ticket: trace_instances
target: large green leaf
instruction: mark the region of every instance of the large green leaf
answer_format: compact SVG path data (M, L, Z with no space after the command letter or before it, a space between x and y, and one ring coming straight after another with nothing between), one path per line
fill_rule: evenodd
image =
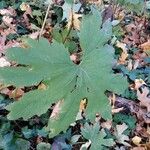
M25 120L35 115L40 115L46 112L52 103L56 102L59 100L64 100L56 117L50 118L48 128L53 136L66 129L68 125L74 121L79 108L80 100L86 97L88 99L87 116L92 120L97 112L101 114L104 119L111 119L111 108L108 100L105 94L104 94L106 90L112 91L116 93L121 94L127 86L126 78L121 75L113 74L112 68L112 64L114 64L113 53L113 48L105 44L111 36L111 24L107 20L101 29L101 15L95 10L91 14L84 16L81 27L80 36L80 44L83 51L82 61L79 65L74 64L70 59L68 51L65 49L64 45L54 41L50 45L44 38L38 41L30 40L28 42L29 48L24 49L22 48L14 48L7 51L7 55L8 59L16 62L21 65L13 67L0 68L0 82L4 83L8 85L13 85L19 87L37 85L42 81L46 86L46 89L40 90L36 90L26 93L20 100L9 105L7 109L11 112L7 115L10 120L14 120L23 117Z

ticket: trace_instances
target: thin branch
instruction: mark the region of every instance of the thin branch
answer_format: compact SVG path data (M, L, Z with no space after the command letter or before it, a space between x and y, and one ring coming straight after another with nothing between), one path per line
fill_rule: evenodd
M48 15L50 8L51 4L50 1L46 12L46 13L43 24L42 25L41 32L40 30L39 39L41 37L45 26Z
M65 43L68 37L69 36L73 26L73 4L71 7L71 16L72 14L71 19L71 25L70 26L67 34L63 41L63 45Z

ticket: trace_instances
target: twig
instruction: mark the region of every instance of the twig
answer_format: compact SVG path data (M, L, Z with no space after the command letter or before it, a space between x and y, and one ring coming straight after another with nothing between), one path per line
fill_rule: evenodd
M72 14L71 19L71 25L70 26L67 34L63 41L63 45L65 43L72 29L73 25L73 5L72 3L71 10L71 16Z
M40 30L39 39L41 37L45 26L48 15L50 8L51 4L50 1L46 12L46 13L43 24L42 25L41 32Z

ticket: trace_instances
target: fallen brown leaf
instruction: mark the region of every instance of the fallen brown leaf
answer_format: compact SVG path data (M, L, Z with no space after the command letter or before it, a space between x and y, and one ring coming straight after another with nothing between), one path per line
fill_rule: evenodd
M138 88L137 93L138 100L140 100L140 105L146 107L148 112L150 112L150 98L148 97L149 91L150 90L146 87L142 88L142 94L139 90Z

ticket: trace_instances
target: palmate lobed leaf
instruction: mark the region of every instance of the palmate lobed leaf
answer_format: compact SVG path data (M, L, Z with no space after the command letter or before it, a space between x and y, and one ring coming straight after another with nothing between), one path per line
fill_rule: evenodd
M127 86L127 82L125 78L121 75L113 74L112 70L113 56L113 47L104 44L111 38L111 23L107 20L100 31L101 21L101 16L95 9L92 14L84 16L81 28L80 35L80 44L83 51L82 62L78 65L74 64L70 59L69 54L63 45L55 41L51 45L44 38L38 41L30 40L28 42L30 47L26 49L18 48L14 48L7 51L7 55L8 59L15 61L19 64L25 65L25 67L14 67L0 68L0 82L4 83L8 85L13 85L19 87L36 85L43 81L46 86L46 90L35 90L27 93L17 102L15 102L7 106L7 109L11 112L7 115L10 120L14 120L23 117L24 119L28 119L34 115L40 115L46 112L52 103L56 102L59 100L63 100L63 102L59 113L57 117L50 118L48 128L51 132L51 137L57 134L61 131L66 129L70 123L74 121L79 108L80 100L86 97L88 100L87 114L88 118L93 119L98 111L104 119L111 119L111 107L107 98L105 94L104 94L106 90L112 91L116 93L121 94Z
M81 133L83 136L85 138L91 141L91 145L90 150L103 150L104 148L104 146L111 147L115 145L115 144L114 140L110 138L108 139L105 138L107 135L104 129L101 129L100 131L100 127L98 123L93 124L95 125L90 125L87 123L85 123L84 127L81 128Z

